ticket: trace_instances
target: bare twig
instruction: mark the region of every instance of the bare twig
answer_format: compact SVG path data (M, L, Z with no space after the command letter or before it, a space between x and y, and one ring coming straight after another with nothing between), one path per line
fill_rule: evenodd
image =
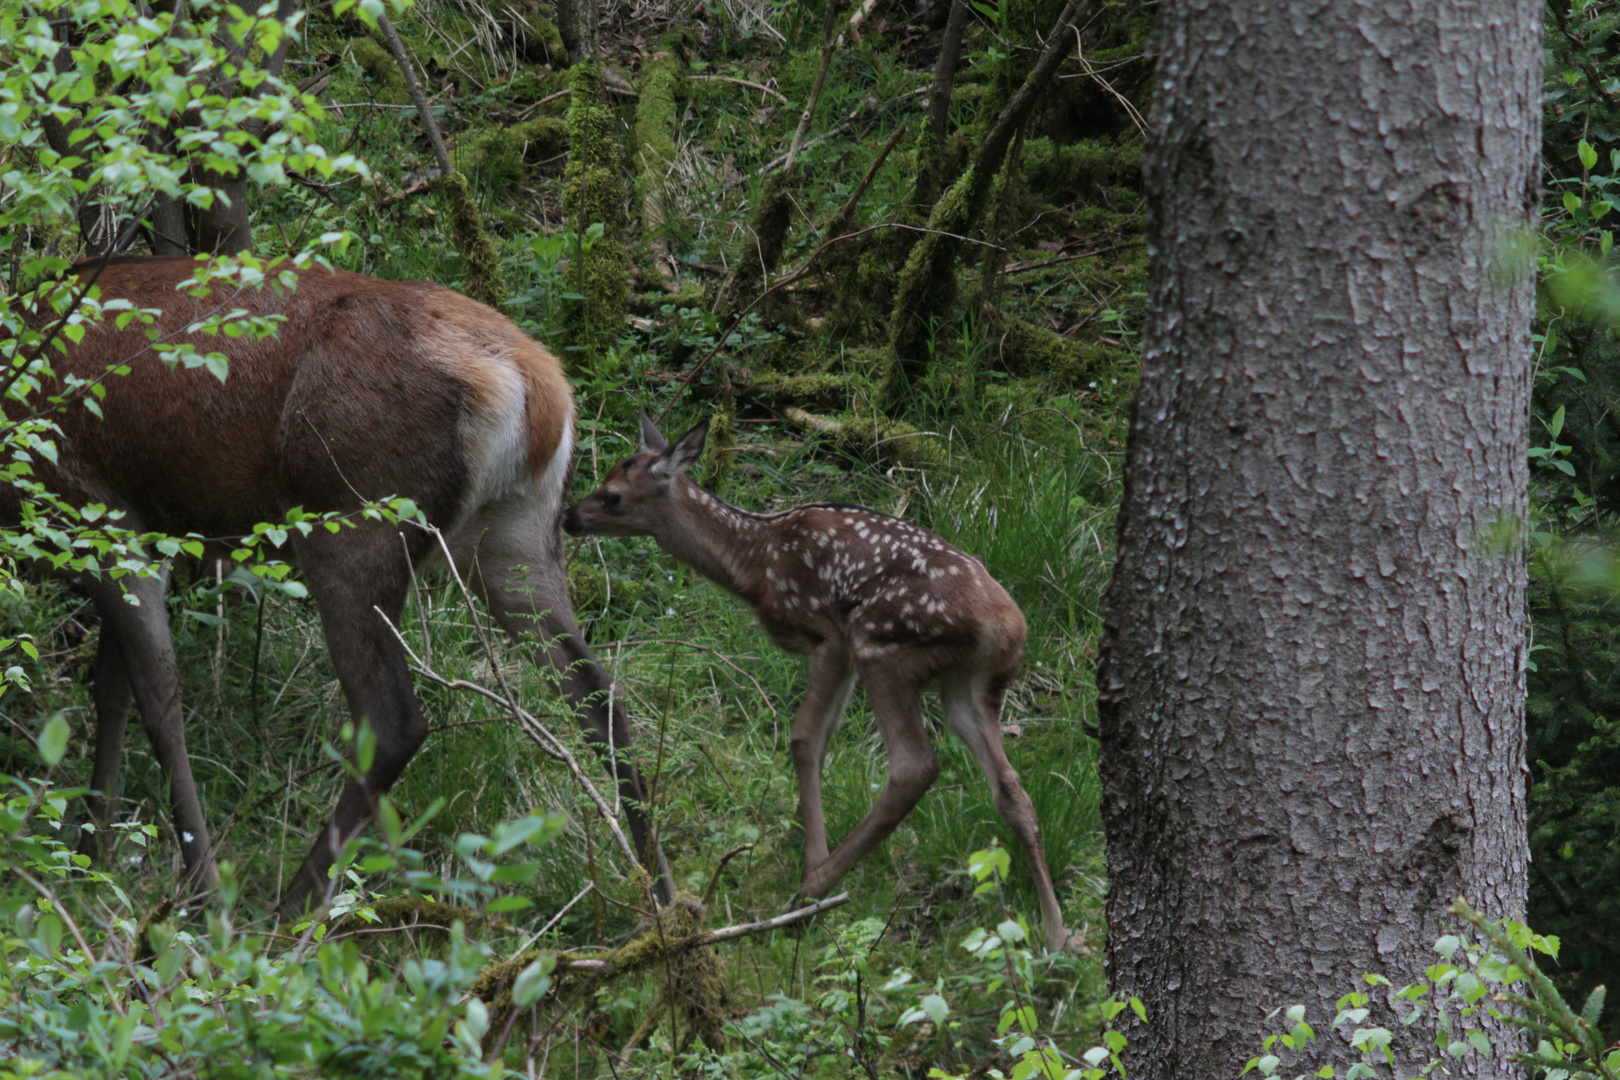
M834 29L837 16L843 7L842 0L828 0L824 15L822 31L822 45L820 65L810 93L796 129L786 159L786 168L791 169L804 143L804 139L819 101L835 45Z
M750 850L757 845L749 843L734 848L722 855L714 870L710 880L702 895L700 902L706 906L710 899L724 869L729 862L738 855Z
M1095 71L1089 61L1084 57L1080 27L1070 25L1076 41L1076 57L1086 74L1119 102L1138 131L1145 139L1147 135L1146 125L1138 110L1105 79Z
M955 0L949 12L930 92L929 115L936 135L942 140L947 136L946 130L955 74L968 12L968 0Z
M411 648L401 632L380 608L374 608L405 651L413 669L419 674L447 688L474 692L498 703L510 711L520 727L541 750L564 764L576 782L597 807L628 865L634 868L640 864L610 805L584 771L566 745L532 714L520 706L501 666L493 645L480 620L470 592L458 570L441 530L428 526L443 552L448 570L463 598L474 628L501 689L499 694L479 684L444 677L425 664Z

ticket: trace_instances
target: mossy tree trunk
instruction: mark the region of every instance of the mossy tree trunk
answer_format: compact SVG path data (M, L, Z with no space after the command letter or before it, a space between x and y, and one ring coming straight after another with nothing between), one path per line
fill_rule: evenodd
M599 19L596 0L556 0L556 26L570 64L575 65L597 58L598 52Z
M664 233L667 178L676 158L677 104L685 91L685 69L682 52L682 34L670 34L661 42L658 50L643 63L638 82L638 98L634 131L637 198L641 210L642 226L657 272L672 282L674 274L667 237Z
M952 178L951 157L947 150L949 111L967 18L969 0L956 0L949 12L934 73L929 102L929 120L918 129L914 148L915 160L911 190L895 216L898 225L922 226L941 193ZM896 266L903 266L919 234L908 228L880 230L832 256L828 263L836 266L837 290L835 325L851 330L881 318L893 305Z
M821 31L821 58L817 74L795 130L784 167L767 182L749 229L744 237L731 273L722 286L715 305L716 313L724 319L744 310L764 291L768 275L778 264L785 246L794 206L792 194L800 179L798 157L817 107L836 42L835 32L839 16L845 5L843 0L827 0Z
M1010 144L1066 54L1069 28L1078 12L1078 0L1068 0L1060 14L1043 53L1021 87L1004 108L979 149L974 162L940 199L930 215L927 232L916 242L901 273L890 323L891 360L880 396L885 409L897 408L909 387L926 369L931 336L956 299L956 265L962 237L979 223L986 207L994 178L1003 165Z
M564 207L576 240L571 271L577 296L564 320L567 355L577 370L595 370L603 344L614 341L623 328L630 262L624 239L626 194L622 171L622 154L616 131L617 119L606 101L601 67L595 60L577 63L571 71L572 95L568 118L570 149L564 180Z

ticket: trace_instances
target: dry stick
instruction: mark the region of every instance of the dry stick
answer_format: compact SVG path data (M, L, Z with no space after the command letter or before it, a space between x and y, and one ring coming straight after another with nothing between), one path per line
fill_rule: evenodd
M448 679L423 665L390 621L388 626L405 649L416 673L448 689L469 691L483 696L509 709L522 728L544 753L563 764L602 814L621 851L632 866L640 865L606 801L580 767L577 760L557 738L530 713L516 705L514 701L479 684L457 679ZM379 608L378 614L387 620Z
M853 216L854 209L893 149L908 130L908 125L902 123L895 131L867 171L846 203L828 220L834 221Z
M837 16L843 6L842 0L828 0L823 22L821 62L812 89L800 118L789 149L785 168L791 170L801 149L814 113L817 107L834 49L835 39L833 32Z
M418 111L420 120L434 150L442 175L448 177L454 169L438 126L432 114L430 104L415 75L413 66L391 22L385 15L379 14L378 21Z
M1135 126L1144 139L1148 136L1146 125L1138 110L1105 79L1097 73L1088 60L1084 56L1079 26L1070 26L1076 41L1076 57L1087 75L1097 83L1120 103Z
M877 6L880 0L863 0L863 2L852 15L844 32L838 37L841 44L846 33L854 44L860 44L860 28L866 19Z
M755 847L756 843L749 843L735 847L723 855L717 864L709 882L702 895L699 902L706 907L725 867L733 858Z
M805 921L823 912L847 903L851 895L846 891L804 907L764 920L701 932L674 942L668 951L674 952L703 947L734 939L771 931ZM582 973L605 974L615 965L612 959L569 959L558 957L557 968Z
M616 647L620 649L636 646L659 644L671 644L711 652L723 663L749 680L754 686L762 701L775 717L778 713L774 706L770 704L769 696L759 682L717 649L681 639L628 639L616 643Z
M519 725L537 745L563 763L603 814L607 825L631 867L640 866L633 847L627 840L603 797L580 767L577 760L562 742L532 714L520 706L500 665L498 657L477 613L470 592L461 576L441 531L430 526L429 530L437 541L445 557L447 567L463 598L477 635L502 691L500 695L480 685L460 680L448 680L423 666L398 629L379 608L375 608L421 674L451 689L467 689L481 694L511 710ZM657 902L655 897L652 902L656 911Z
M780 92L768 86L755 82L732 77L715 75L688 75L687 79L693 81L720 81L735 84L773 96L785 105L791 104L790 99Z
M847 130L866 110L864 105L852 111L844 121L805 143L800 149L805 150ZM756 170L753 176L764 176L782 166L788 158L784 153ZM930 87L919 87L885 104L885 106L927 93ZM733 188L747 182L748 177L745 175L727 182L727 188Z

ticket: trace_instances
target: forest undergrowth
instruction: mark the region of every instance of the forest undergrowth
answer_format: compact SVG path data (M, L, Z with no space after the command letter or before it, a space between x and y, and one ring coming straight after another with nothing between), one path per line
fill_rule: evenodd
M1141 136L1126 100L1144 107L1146 11L1131 3L1097 6L1080 27L1087 63L1067 62L1019 135L961 255L949 305L931 325L921 375L895 388L887 336L899 271L936 195L957 175L1023 78L1060 5L1037 1L973 7L942 141L923 136L947 4L887 4L834 47L798 159L782 165L823 58L821 4L602 4L603 110L581 120L548 6L432 0L394 17L498 254L511 317L565 359L579 400L577 496L630 449L642 407L675 434L707 415L718 428L702 476L726 499L754 511L818 501L854 502L921 523L982 560L1025 610L1031 634L1003 725L1009 754L1032 797L1078 956L1038 957L1024 979L1043 1032L1072 1055L1095 1041L1101 1020L1101 844L1094 770L1092 651L1107 570L1145 267L1136 165ZM850 901L810 923L715 946L727 1035L685 1066L715 1075L783 1075L783 1046L798 1055L789 1075L917 1075L1007 1060L995 1043L999 976L986 976L983 928L1035 910L1021 856L969 754L942 729L930 700L941 778L899 830L845 879ZM807 683L803 660L775 650L745 607L640 540L570 542L570 582L577 615L628 697L662 843L682 892L707 898L697 924L711 928L767 918L790 907L800 871L787 725ZM595 810L565 773L485 698L417 680L432 734L391 795L403 821L439 808L408 841L427 873L466 874L466 836L501 836L501 823L562 810L568 823L512 850L536 871L480 899L481 915L399 899L399 879L357 866L351 903L382 915L330 928L372 962L400 972L446 953L441 920L460 918L487 958L622 944L643 922L643 901ZM220 856L234 865L238 922L269 932L277 894L331 808L347 717L311 600L211 565L180 562L170 603L191 753ZM336 229L354 234L333 264L390 279L428 278L473 293L448 198L429 182L433 157L384 42L355 19L314 12L289 63L290 78L321 94L323 145L365 158L373 175L328 183L307 176L254 194L254 249L271 257ZM7 600L14 632L31 633L41 655L0 701L6 774L37 777L35 738L54 716L74 734L52 778L60 785L88 778L93 724L89 678L98 629L87 601L64 586L39 582ZM552 1068L589 1076L658 1068L683 1046L680 1009L660 1009L661 978L642 972L589 987L546 1043ZM105 869L138 913L171 897L180 869L163 780L144 738L131 732L118 811L126 826ZM490 685L497 679L471 610L452 581L423 579L398 629L444 678ZM886 766L860 694L828 755L828 833L841 837L868 809ZM523 702L588 759L548 675L500 645L497 662ZM569 192L584 140L600 140L620 190L606 210ZM787 229L769 256L754 240L768 183L786 174ZM768 264L758 295L727 308L725 287L749 258ZM969 856L999 846L1011 856L988 896ZM951 1019L927 1011L924 984L951 998ZM165 915L182 932L202 933L196 911ZM129 822L156 830L139 843Z

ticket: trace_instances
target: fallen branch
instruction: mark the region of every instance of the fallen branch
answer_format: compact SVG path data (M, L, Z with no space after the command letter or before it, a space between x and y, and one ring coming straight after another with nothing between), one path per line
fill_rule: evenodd
M808 920L826 911L847 903L850 897L847 891L768 919L701 932L669 943L664 951L669 954L772 931ZM615 964L614 958L572 958L558 956L556 970L596 976L598 979L610 975Z

